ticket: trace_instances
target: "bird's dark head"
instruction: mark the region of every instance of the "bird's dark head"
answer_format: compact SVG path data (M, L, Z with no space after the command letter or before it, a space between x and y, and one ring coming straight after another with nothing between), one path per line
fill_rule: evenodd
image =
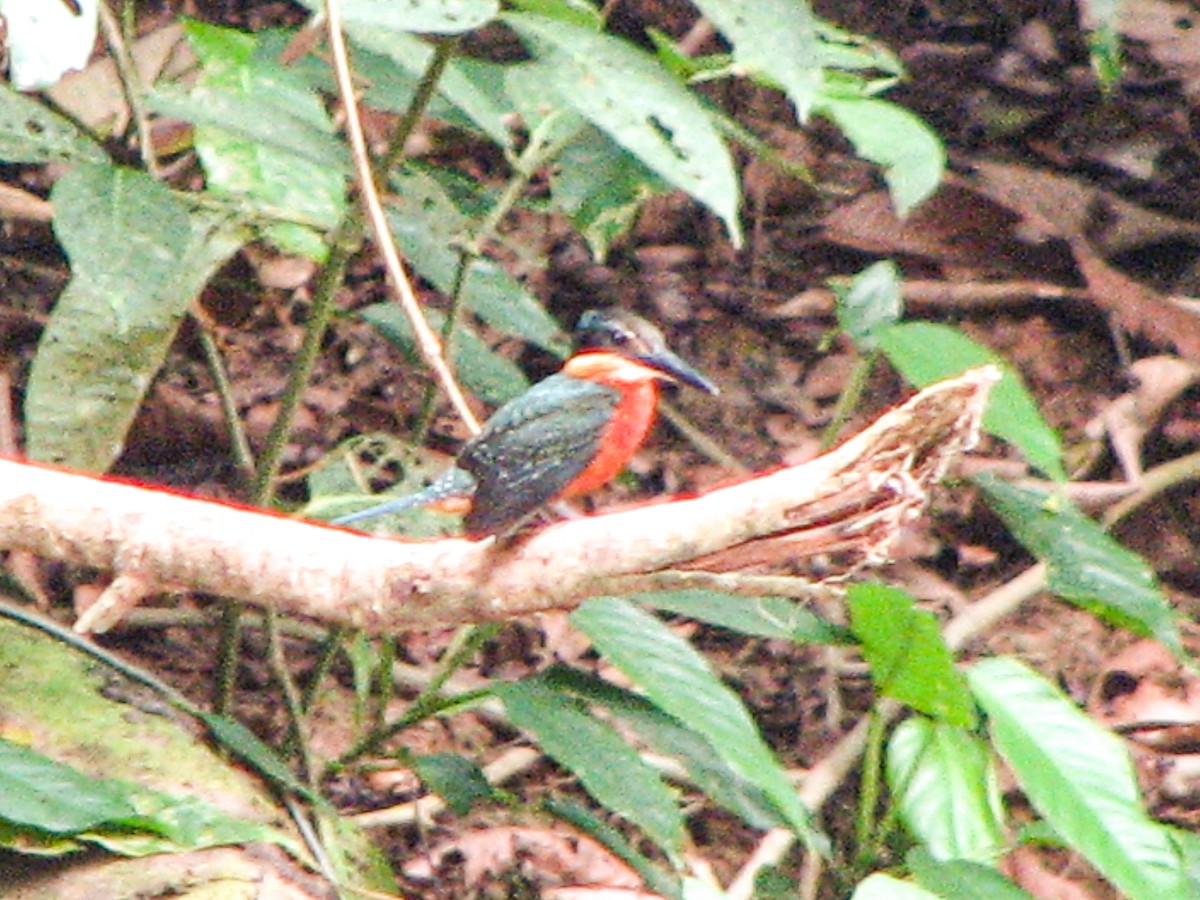
M618 309L587 310L578 321L575 331L576 353L609 352L634 361L663 374L666 379L681 381L714 395L719 393L718 387L667 347L664 336L658 328L637 315Z

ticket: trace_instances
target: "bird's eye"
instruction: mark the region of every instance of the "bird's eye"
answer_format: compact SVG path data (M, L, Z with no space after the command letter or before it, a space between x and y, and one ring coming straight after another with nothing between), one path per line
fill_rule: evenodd
M622 330L614 330L611 334L611 339L616 346L623 346L631 342L632 336L629 332Z

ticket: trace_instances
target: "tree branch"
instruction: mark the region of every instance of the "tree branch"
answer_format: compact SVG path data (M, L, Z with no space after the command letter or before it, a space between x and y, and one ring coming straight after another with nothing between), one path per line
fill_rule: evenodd
M688 564L706 567L767 538L782 537L808 552L853 551L863 565L883 562L902 525L923 511L932 485L974 444L988 391L1000 375L990 365L929 387L879 418L863 432L819 458L696 497L558 524L511 541L447 539L424 543L383 539L141 486L0 459L0 547L112 571L124 587L134 583L169 589L179 585L375 633L430 629L572 607L588 597L612 591L630 576ZM103 616L76 626L101 631L114 623Z

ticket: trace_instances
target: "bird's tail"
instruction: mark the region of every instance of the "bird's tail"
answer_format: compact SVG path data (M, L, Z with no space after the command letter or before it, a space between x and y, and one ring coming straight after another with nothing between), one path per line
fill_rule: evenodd
M329 521L331 525L347 525L365 519L395 513L414 508L433 505L445 501L457 499L469 499L475 494L476 480L471 474L456 466L452 466L443 473L424 489L415 493L391 499L359 511L341 516Z

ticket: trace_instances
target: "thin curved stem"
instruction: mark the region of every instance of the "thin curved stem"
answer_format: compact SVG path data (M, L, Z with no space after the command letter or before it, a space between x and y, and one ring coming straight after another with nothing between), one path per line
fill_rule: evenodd
M346 133L349 138L363 206L377 246L383 257L389 279L411 324L418 349L462 419L475 434L479 431L479 423L469 406L446 361L441 341L426 321L396 248L378 192L351 78L348 54L343 33L340 5L336 0L326 0L328 34L336 78L346 117Z

